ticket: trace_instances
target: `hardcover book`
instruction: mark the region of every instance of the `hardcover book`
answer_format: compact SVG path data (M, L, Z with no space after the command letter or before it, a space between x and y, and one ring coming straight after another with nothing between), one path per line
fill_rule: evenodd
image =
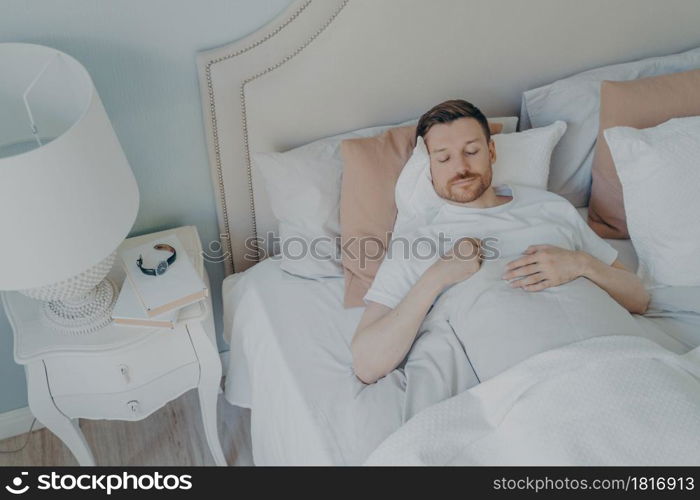
M195 269L179 239L173 234L136 247L125 249L119 252L123 266L134 293L148 318L153 318L169 311L177 310L185 306L206 298L208 294L208 290L204 282ZM162 251L154 249L155 244L167 244L176 249L176 258L163 274L155 276L144 274L137 265L137 260L142 256L144 268L155 269L161 261L167 260L171 254L167 251Z
M112 313L112 318L115 323L120 324L134 326L147 326L169 328L174 328L177 318L179 310L174 309L157 316L149 317L136 294L130 281L125 277L120 293Z

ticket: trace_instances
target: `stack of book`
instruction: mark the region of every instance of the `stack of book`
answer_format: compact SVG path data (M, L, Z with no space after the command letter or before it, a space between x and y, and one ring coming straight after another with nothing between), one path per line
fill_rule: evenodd
M124 325L174 328L180 310L184 307L204 299L208 296L208 290L203 280L194 267L185 249L175 234L138 246L121 250L117 253L126 274L120 293L112 313L112 318L115 323ZM142 255L144 268L156 268L159 262L168 258L171 252L153 249L155 244L168 244L176 250L176 259L163 274L155 276L144 274L137 265L137 259Z

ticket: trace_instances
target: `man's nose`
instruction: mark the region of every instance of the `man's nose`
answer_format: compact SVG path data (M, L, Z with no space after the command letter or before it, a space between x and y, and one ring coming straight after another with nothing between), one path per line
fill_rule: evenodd
M466 156L462 155L459 160L457 166L459 173L463 173L461 174L468 173L470 170L470 164L469 160Z

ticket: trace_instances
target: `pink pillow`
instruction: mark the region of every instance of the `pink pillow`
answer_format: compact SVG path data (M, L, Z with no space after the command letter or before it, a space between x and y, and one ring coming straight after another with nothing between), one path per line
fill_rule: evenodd
M415 126L405 126L390 129L375 137L344 140L341 144L341 152L343 160L343 173L341 189L340 213L342 257L345 279L345 289L344 304L346 308L365 306L363 298L372 283L386 252L397 213L394 195L395 185L402 169L410 157L415 146ZM493 123L488 125L492 134L498 134L504 126L499 123Z
M629 238L625 214L622 189L609 148L602 133L605 129L617 126L627 126L641 129L656 126L672 118L700 115L700 69L683 72L663 75L629 81L602 81L600 96L600 123L592 170L592 184L588 215L588 224L600 237L622 239Z

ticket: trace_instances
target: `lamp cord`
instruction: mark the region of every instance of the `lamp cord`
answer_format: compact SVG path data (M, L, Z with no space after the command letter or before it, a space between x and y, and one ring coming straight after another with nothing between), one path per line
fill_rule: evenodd
M22 96L30 123L32 134L37 142L38 147L42 147L42 142L40 138L28 100L27 96L53 61L60 57L60 53L58 51L54 57L48 60L26 89Z
M26 434L27 435L24 444L20 447L16 449L12 450L0 450L0 454L10 454L17 453L23 450L28 444L31 438L32 432L37 420L38 419L34 418L30 427Z

